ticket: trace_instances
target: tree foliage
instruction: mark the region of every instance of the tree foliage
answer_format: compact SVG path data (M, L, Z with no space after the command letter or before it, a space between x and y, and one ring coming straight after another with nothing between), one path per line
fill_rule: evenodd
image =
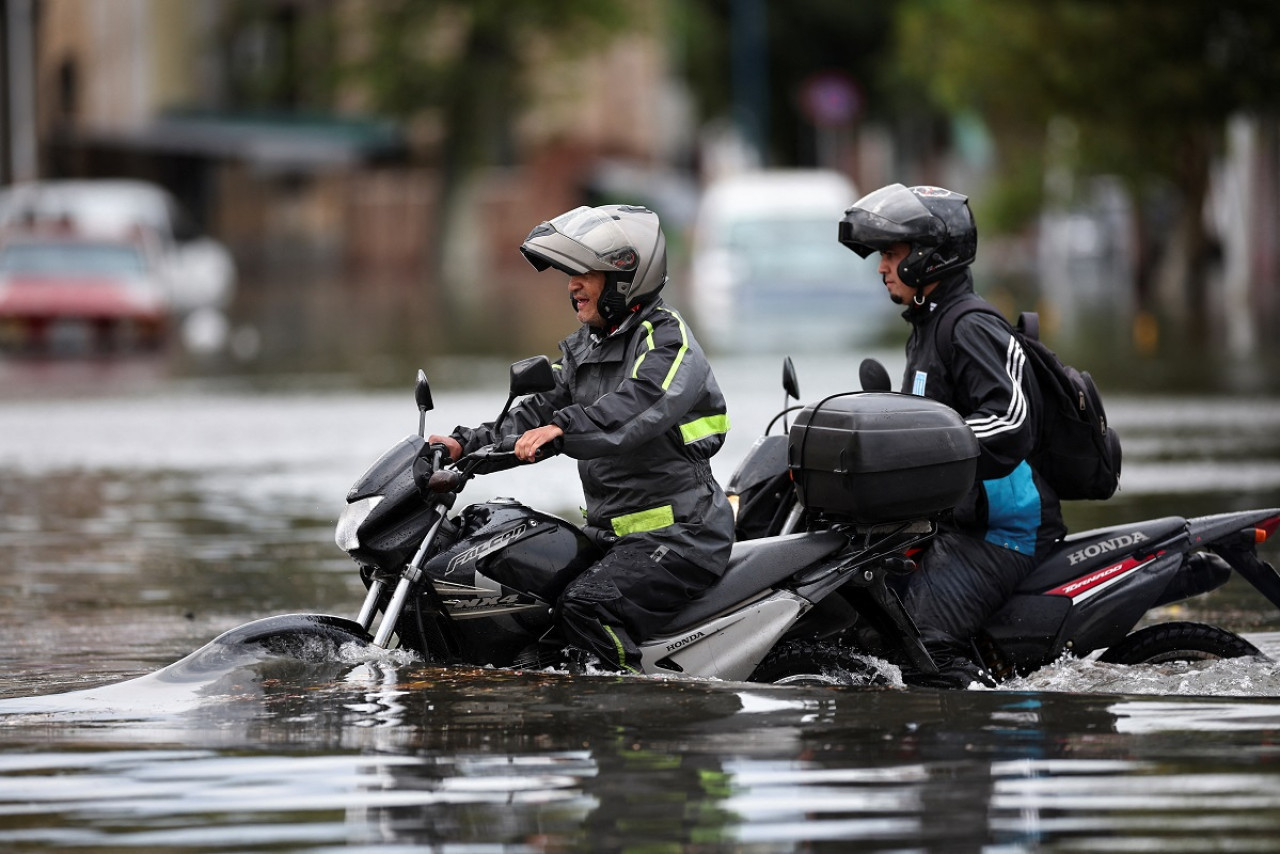
M588 53L634 24L634 7L624 3L603 3L581 0L380 0L360 25L368 31L368 46L346 65L346 77L363 83L374 111L409 120L431 115L442 133L442 165L449 169L466 168L478 160L501 161L510 155L504 150L513 123L527 99L532 44L554 51Z
M870 3L851 3L846 0L789 0L785 3L762 0L678 0L670 6L679 12L685 47L685 74L705 120L727 117L745 105L735 103L734 62L762 63L768 83L762 106L766 114L767 161L775 164L812 165L815 156L809 127L798 100L804 83L815 74L834 72L845 74L859 88L862 102L859 118L884 121L904 106L892 97L897 90L890 66L893 11L899 0ZM745 56L735 55L753 46L734 43L741 17L762 14L763 42L758 52Z
M1178 313L1202 314L1205 272L1214 252L1201 217L1214 155L1220 151L1227 118L1241 113L1277 115L1280 100L1280 5L1269 0L1058 0L903 0L898 23L898 65L948 111L976 111L994 128L1004 160L1015 165L1040 160L1069 174L1115 174L1126 178L1139 204L1140 263L1135 284L1140 304L1148 303L1157 273L1164 281L1162 292L1180 295L1182 304L1165 306ZM1175 189L1174 226L1158 230L1143 227L1143 199L1156 197L1150 189ZM1060 187L1050 202L1071 203L1070 187ZM1042 170L1019 169L1009 173L1034 182ZM1027 183L1019 189L1027 212L1039 209L1040 203L1025 206ZM1009 195L1008 182L993 194L997 199ZM1069 133L1046 134L1053 125Z
M899 62L905 73L920 81L940 105L954 111L975 111L988 119L1007 146L1040 142L1050 119L1068 118L1080 130L1080 166L1089 170L1114 172L1134 178L1162 176L1186 189L1207 165L1207 155L1228 116L1241 111L1275 111L1280 101L1280 4L1263 0L1059 0L904 0L899 21Z

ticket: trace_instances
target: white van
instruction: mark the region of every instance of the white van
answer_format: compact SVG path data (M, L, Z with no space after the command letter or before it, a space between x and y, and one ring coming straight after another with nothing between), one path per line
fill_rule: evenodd
M860 197L852 183L836 171L799 169L747 172L716 181L703 193L694 225L690 277L690 303L700 341L713 350L730 352L847 350L869 345L896 313L877 272L878 256L863 260L837 241L838 223L846 208Z

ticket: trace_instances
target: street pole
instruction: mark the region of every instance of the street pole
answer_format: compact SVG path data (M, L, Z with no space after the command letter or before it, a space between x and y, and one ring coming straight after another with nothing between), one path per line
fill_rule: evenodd
M6 0L7 17L6 21L8 66L8 97L9 101L8 124L10 157L10 178L13 183L35 180L38 176L34 72L34 32L31 0Z

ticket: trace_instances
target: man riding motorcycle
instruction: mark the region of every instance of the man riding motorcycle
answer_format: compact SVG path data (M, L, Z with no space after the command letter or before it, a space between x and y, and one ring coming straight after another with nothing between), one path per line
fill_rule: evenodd
M966 196L938 187L907 187L895 183L872 192L849 207L839 225L838 240L864 258L877 251L881 258L879 270L891 300L907 307L902 316L913 326L906 348L907 365L901 390L944 402L964 416L980 443L977 479L971 491L937 535L909 586L905 602L943 674L927 681L945 687L965 687L973 681L989 682L991 678L970 660L971 637L1053 544L1066 535L1057 496L1028 460L1035 446L1042 404L1039 388L1019 342L999 319L983 312L966 313L955 322L949 348L937 345L938 319L959 300L976 298L970 266L976 257L977 230Z
M585 531L605 550L604 557L568 586L556 605L557 621L568 643L596 656L605 667L631 671L640 662L637 642L645 640L724 572L733 539L733 516L724 493L713 477L708 459L721 448L728 425L725 402L707 361L686 322L659 297L667 278L665 238L657 214L640 206L579 207L533 228L520 249L539 272L552 267L568 275L569 300L582 326L558 345L563 356L555 366L556 389L532 396L513 406L500 433L517 436L515 455L530 462L545 443L562 443L562 452L577 460L587 506ZM473 428L457 427L450 436L430 436L428 442L446 445L453 459L502 438L489 423Z

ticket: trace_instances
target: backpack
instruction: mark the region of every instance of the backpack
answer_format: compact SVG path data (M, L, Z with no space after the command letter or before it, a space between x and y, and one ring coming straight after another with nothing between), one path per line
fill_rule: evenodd
M1038 314L1024 311L1011 331L1020 342L1034 371L1044 403L1039 434L1029 461L1062 500L1107 499L1116 492L1121 471L1122 453L1118 436L1109 426L1100 394L1090 374L1063 364L1052 350L1040 341ZM943 309L935 336L936 346L945 363L949 363L955 323L966 314L980 312L997 317L1008 327L1008 321L989 303L974 295Z

